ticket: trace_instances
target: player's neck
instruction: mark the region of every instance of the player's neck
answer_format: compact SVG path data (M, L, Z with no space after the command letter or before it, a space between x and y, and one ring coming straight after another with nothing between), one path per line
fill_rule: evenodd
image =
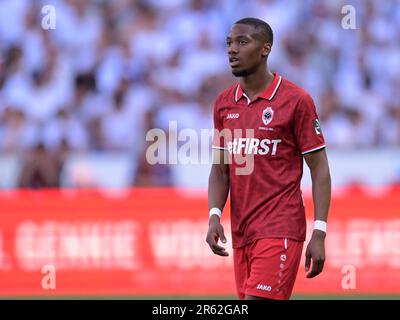
M274 78L274 74L270 72L268 68L263 68L258 70L254 73L248 76L241 78L240 83L243 90L250 99L251 101L256 96L265 90L272 82Z

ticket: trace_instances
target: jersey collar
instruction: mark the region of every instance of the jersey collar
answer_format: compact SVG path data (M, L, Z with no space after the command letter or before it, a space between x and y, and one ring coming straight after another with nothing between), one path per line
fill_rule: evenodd
M275 73L272 74L274 74L274 78L271 84L252 101L254 101L259 98L262 98L268 100L272 100L276 93L279 86L281 82L282 78L279 74ZM237 102L244 96L247 98L239 83L236 88L235 95L235 102Z

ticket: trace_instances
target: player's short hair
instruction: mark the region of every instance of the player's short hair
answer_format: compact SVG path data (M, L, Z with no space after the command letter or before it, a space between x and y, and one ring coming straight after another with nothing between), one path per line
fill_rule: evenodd
M234 23L235 24L244 24L252 26L256 29L261 37L261 40L271 44L272 46L273 42L273 33L272 29L269 24L262 20L257 18L248 17L239 20Z

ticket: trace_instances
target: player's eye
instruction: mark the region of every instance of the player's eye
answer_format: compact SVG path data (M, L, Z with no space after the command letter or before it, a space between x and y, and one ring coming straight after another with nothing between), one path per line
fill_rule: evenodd
M240 45L244 45L248 43L248 41L244 40L240 40L239 43Z
M226 45L229 47L231 45L231 41L226 41Z

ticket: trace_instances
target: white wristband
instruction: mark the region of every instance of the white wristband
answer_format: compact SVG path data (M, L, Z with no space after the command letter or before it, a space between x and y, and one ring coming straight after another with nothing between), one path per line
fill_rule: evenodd
M209 214L210 218L213 214L215 214L219 216L219 218L221 218L222 212L219 208L213 207L215 208L213 208L210 210Z
M319 220L315 220L314 223L314 230L318 230L322 231L326 233L327 229L327 223L325 221Z

